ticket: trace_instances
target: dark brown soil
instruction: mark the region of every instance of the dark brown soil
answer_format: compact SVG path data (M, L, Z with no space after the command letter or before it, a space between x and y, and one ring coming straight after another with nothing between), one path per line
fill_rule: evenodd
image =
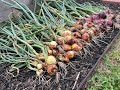
M28 69L21 69L19 75L15 77L7 72L7 69L8 71L10 65L6 63L2 64L0 64L0 90L72 90L73 87L75 83L76 77L79 76L79 77L75 86L74 90L76 90L80 84L81 82L86 76L90 70L94 65L102 54L107 45L109 45L109 44L113 39L117 34L120 31L116 29L117 30L112 30L106 33L104 37L104 38L98 40L101 40L107 43L105 43L101 42L99 42L100 46L97 45L93 42L94 47L89 47L90 53L84 58L79 57L79 56L73 59L72 62L65 64L60 64L63 66L59 67L60 72L59 70L56 76L48 76L45 74L44 76L36 77L35 72L27 70ZM80 2L89 1L91 0L80 0ZM118 8L117 6L113 8L115 9ZM98 3L98 0L94 0L92 1L97 1Z

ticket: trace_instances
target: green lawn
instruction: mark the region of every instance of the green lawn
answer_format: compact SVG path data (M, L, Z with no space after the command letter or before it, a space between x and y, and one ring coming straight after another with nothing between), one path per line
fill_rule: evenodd
M120 34L119 36L115 43L109 51L105 56L102 62L98 67L98 69L94 76L88 81L88 86L87 90L120 90Z

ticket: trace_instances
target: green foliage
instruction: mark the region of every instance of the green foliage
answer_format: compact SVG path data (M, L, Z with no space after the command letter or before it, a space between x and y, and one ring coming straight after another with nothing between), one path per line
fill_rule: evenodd
M92 78L89 82L89 86L87 90L120 90L120 53L118 51L114 51L108 55L106 55L104 59L105 61L104 65L103 65L100 67L105 69L104 70L102 69L98 70L96 74Z

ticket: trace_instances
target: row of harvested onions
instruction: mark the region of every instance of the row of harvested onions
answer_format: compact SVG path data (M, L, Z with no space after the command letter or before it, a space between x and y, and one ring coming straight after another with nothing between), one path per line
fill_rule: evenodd
M47 45L48 56L45 60L45 57L41 54L35 57L43 62L39 63L35 61L33 62L34 64L37 68L37 72L36 72L38 76L45 70L50 75L54 75L56 73L57 69L57 63L60 61L68 63L73 58L75 58L75 56L83 52L83 49L86 44L86 43L90 43L92 40L92 38L100 35L100 33L103 33L108 29L106 28L112 26L112 20L114 16L113 12L109 11L105 11L95 15L93 15L90 17L79 20L78 20L74 23L72 27L67 27L66 26L67 30L60 32L58 36L55 37L54 41L44 43ZM110 16L112 17L109 17ZM102 28L103 27L105 28Z

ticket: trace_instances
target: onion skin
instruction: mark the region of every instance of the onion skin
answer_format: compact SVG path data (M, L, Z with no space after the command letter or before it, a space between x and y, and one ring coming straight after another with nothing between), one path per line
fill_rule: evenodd
M52 55L52 50L48 50L48 54L51 55Z
M83 26L80 24L76 25L75 27L80 30L83 29Z
M57 62L55 57L51 55L50 57L49 55L46 61L47 64L56 64Z
M99 18L102 19L106 19L107 17L106 13L104 12L102 12L98 14Z
M99 19L98 15L92 15L91 17L93 22L93 20L98 20Z
M88 22L87 25L89 28L95 25L91 22Z
M63 61L69 63L67 62L71 62L70 61L68 57L64 57L63 60Z
M73 32L75 32L76 31L76 27L70 27L69 30Z
M59 53L64 53L65 52L62 46L59 45L57 48Z
M90 41L90 37L89 33L85 33L83 34L82 35L82 39L86 41Z
M47 73L50 75L55 75L57 71L57 66L55 65L47 65Z
M36 65L37 69L39 69L39 70L43 68L42 64L40 62L38 65L37 63L37 67Z
M87 33L87 30L85 29L83 29L80 31L82 34Z
M80 20L78 20L72 25L75 26L76 26L80 24Z
M61 54L60 53L59 58L60 60L64 62L68 62L67 63L70 61L68 57L66 57Z
M106 20L106 25L110 27L114 24L113 23L112 20Z
M86 22L91 22L93 20L89 17L87 18L82 19Z
M49 45L50 50L51 49L55 49L57 46L58 45L56 41L51 41Z
M43 72L43 70L41 68L40 70L36 70L36 75L39 77Z
M88 33L93 36L94 35L96 34L94 32L91 28L90 30L89 28Z
M71 46L67 44L64 44L63 47L64 50L67 51L71 50Z
M63 45L65 43L63 38L62 37L59 37L55 38L55 40L59 45Z
M76 43L71 46L72 48L72 50L77 51L77 52L83 49L81 48L83 47L81 47L77 44Z
M76 38L73 36L66 36L65 39L66 43L70 43L70 44L74 42L72 41Z
M78 32L74 32L74 36L78 38L81 38L81 34Z
M52 51L52 55L55 56L59 55L58 51L54 49Z
M73 51L69 51L65 53L65 57L69 58L70 59L74 58L75 56L75 52Z
M61 35L61 36L66 37L64 36L68 36L72 34L72 32L68 30L64 31L63 31Z
M43 54L39 54L34 57L39 60L44 60L45 58Z
M38 63L39 65L38 61L35 60L34 62L33 60L32 64L33 66L37 66Z

